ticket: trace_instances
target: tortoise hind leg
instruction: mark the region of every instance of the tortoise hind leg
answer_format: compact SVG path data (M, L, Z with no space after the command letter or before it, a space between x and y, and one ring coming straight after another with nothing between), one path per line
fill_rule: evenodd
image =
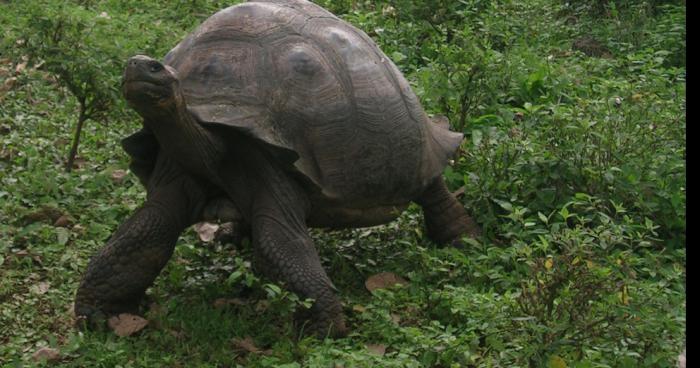
M466 235L470 237L475 238L481 235L481 230L474 220L467 213L463 206L448 190L442 177L440 176L435 179L415 201L423 208L428 237L433 241L439 244L449 244L456 245L460 244L460 237Z

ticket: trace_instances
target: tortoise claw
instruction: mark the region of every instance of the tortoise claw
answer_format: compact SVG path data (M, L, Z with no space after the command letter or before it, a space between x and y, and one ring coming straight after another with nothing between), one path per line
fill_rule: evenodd
M319 339L332 338L341 338L347 336L349 330L346 325L342 314L336 317L332 317L323 315L316 315L316 318L308 318L313 315L310 310L306 310L297 313L295 317L295 327L298 337L312 336Z
M86 331L90 330L95 331L102 331L106 329L108 316L101 310L92 306L76 303L74 307L75 317L75 322L74 324L76 328L82 331Z
M108 318L122 313L135 314L139 314L140 308L140 300L134 301L118 303L113 303L107 306L97 307L95 303L80 301L76 301L74 305L75 321L74 325L78 329L84 331L90 330L97 331L104 331L107 327Z

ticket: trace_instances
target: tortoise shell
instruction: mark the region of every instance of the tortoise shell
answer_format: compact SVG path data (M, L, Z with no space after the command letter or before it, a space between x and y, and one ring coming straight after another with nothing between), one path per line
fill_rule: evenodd
M258 140L319 189L325 199L347 203L370 201L388 204L405 202L421 191L431 180L440 175L462 140L462 135L449 131L446 125L431 122L409 84L394 64L365 33L306 0L268 1L257 0L226 8L210 17L165 56L164 63L176 69L189 111L204 126L225 126ZM127 150L136 160L152 154L153 149ZM144 143L143 136L130 138ZM141 178L148 174L134 170Z

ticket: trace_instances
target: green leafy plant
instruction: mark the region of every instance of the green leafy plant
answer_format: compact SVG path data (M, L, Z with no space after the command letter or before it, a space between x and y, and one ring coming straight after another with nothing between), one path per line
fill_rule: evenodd
M143 19L118 13L113 14L103 11L99 11L100 7L90 8L75 4L49 1L29 1L13 8L13 14L18 17L8 30L10 36L5 39L4 49L9 51L17 57L26 57L30 65L47 72L54 77L58 85L68 91L78 104L77 116L72 143L66 159L66 168L69 172L73 167L85 121L91 120L106 125L116 111L123 111L120 86L121 73L126 59L138 52L147 52L159 47L155 39L138 32L138 22ZM158 35L157 29L152 30Z

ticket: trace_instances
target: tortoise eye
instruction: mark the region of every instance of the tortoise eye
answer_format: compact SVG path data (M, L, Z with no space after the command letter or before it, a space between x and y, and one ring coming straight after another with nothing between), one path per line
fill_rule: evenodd
M163 70L163 66L159 63L154 63L150 65L149 70L154 73Z

